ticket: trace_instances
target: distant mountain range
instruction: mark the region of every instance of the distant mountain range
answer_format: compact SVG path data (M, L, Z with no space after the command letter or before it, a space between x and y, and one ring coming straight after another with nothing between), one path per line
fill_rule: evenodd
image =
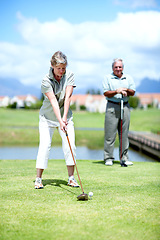
M136 88L136 92L141 93L160 93L160 80L156 81L158 80L152 80L148 78L144 78L141 82L139 86Z
M30 94L36 96L37 98L41 98L41 93L40 88L41 87L37 88L33 86L27 86L23 84L18 80L13 78L7 79L9 78L0 78L0 96L7 96L12 97L16 95L25 95ZM144 78L141 82L140 85L136 88L136 92L139 93L160 93L160 79L159 81L155 80L152 80L148 78ZM86 94L87 90L87 86L85 90L85 88L81 91L78 90L78 85L77 87L74 91L74 94Z
M0 96L7 96L12 97L18 95L25 95L30 94L36 96L37 98L41 98L41 92L40 88L37 88L33 86L28 86L23 84L18 80L13 78L7 79L9 78L0 78Z

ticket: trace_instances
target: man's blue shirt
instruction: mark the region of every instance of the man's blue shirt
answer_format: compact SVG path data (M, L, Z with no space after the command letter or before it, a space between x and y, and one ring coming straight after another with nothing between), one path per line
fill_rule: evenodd
M119 78L112 73L105 76L103 82L102 81L103 87L103 93L104 93L108 91L114 91L119 88L123 87L124 88L131 89L135 91L136 90L135 85L135 84L132 77L131 76L127 74L123 74L121 78ZM120 94L116 94L116 95L110 98L106 97L106 99L112 101L116 102L120 102L120 100L122 97L122 95ZM128 97L123 97L123 99L126 103L128 101L129 97L127 96Z

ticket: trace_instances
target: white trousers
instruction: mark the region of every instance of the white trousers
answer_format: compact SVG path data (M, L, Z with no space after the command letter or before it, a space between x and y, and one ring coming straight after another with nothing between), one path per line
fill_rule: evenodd
M66 135L60 128L60 127L59 123L55 122L48 121L42 116L40 116L39 128L40 140L38 153L36 163L36 168L42 169L46 169L48 165L49 153L50 153L52 138L54 131L57 128L62 139L62 147L66 164L67 166L71 166L75 165L73 160L69 146ZM71 146L75 160L76 160L76 156L75 137L74 124L71 117L71 119L68 120L67 131Z

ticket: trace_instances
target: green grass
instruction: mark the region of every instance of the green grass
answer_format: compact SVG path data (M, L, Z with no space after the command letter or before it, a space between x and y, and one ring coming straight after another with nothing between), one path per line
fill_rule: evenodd
M0 146L9 145L24 145L29 146L38 145L39 139L38 123L39 121L39 111L23 110L0 109ZM104 124L105 114L96 113L80 112L74 112L73 114L76 131L76 146L82 146L84 145L90 148L103 148L104 140L104 131L86 131L78 130L78 128L102 128L103 130ZM160 132L160 110L156 109L141 110L140 109L131 111L131 119L130 130L139 131ZM61 145L61 138L56 130L53 139L53 145ZM117 138L116 145L119 143Z
M154 109L142 110L139 109L131 111L131 117L130 130L135 131L141 131L156 132L154 133L160 132L160 110L158 109Z
M0 160L0 166L1 170L0 175L1 186L0 191L0 200L1 204L0 213L1 217L0 226L0 240L45 240L67 240L71 239L82 240L104 240L108 239L113 240L145 240L147 239L158 240L160 236L160 230L159 226L160 222L159 184L160 168L160 163L136 163L131 167L125 168L121 168L119 164L115 164L111 167L107 167L100 161L92 161L78 160L77 163L83 186L86 194L92 190L94 194L92 199L85 202L77 201L77 196L81 193L81 189L75 189L67 186L67 172L65 164L63 160L49 161L49 165L44 173L43 178L44 190L34 190L35 170L35 160L29 160L21 161L15 160L11 161L7 160Z
M4 109L0 108L0 127L11 127L15 126L26 127L38 127L39 117L39 111L25 110L20 110ZM137 109L131 111L131 123L130 128L131 130L140 131L150 131L155 130L160 131L160 110L158 109L151 109L145 110ZM103 128L104 126L104 122L105 114L96 113L80 112L73 112L75 127L82 128L80 127L95 128Z
M39 111L35 110L34 111L32 110L14 109L10 109L0 108L0 127L13 127L17 126L24 127L28 126L36 127L38 126L39 116Z
M160 207L159 200L159 177L160 167L159 163L136 163L131 167L125 168L121 168L119 164L114 164L112 168L104 166L103 162L99 161L77 161L79 171L85 192L93 191L94 195L92 199L86 202L77 201L77 196L81 193L81 189L74 189L67 186L67 171L63 160L50 160L49 165L43 175L44 190L34 190L35 170L35 161L0 160L0 183L1 181L0 196L1 205L0 212L1 216L0 227L0 239L3 240L35 240L52 239L63 240L74 239L79 240L94 239L98 240L102 239L119 240L138 240L149 239L158 240L160 236L159 223L160 225L159 212ZM38 145L39 139L38 127L39 115L39 111L0 109L0 145ZM130 130L139 131L160 132L160 112L157 108L147 110L133 110L131 113L131 123ZM74 121L76 129L85 127L94 128L103 128L105 115L97 113L78 112L74 112ZM90 148L103 148L103 141L104 135L103 131L90 131L76 130L76 145L80 146L84 145ZM61 145L61 139L57 131L53 137L53 145Z
M74 112L73 114L75 127L82 128L86 127L87 128L103 128L104 126L104 122L105 114L103 113L104 114L96 113L90 113L85 111L83 112Z

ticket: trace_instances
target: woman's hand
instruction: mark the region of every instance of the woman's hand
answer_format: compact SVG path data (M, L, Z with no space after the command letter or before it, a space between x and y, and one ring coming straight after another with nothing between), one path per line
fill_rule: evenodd
M67 128L68 123L67 118L66 118L63 116L62 120L65 125L65 127L64 132L65 130L66 132ZM64 130L62 129L61 129L62 131Z
M60 129L64 132L66 132L67 128L67 124L62 120L61 122L60 120Z
M53 92L52 90L51 92L48 92L44 94L48 97L48 98L50 101L54 112L60 124L60 129L64 132L65 132L67 124L66 123L67 119L64 118L63 120L61 117L60 109L58 103L58 102L56 98L54 93Z
M67 126L68 123L67 118L63 116L62 119L62 120Z

